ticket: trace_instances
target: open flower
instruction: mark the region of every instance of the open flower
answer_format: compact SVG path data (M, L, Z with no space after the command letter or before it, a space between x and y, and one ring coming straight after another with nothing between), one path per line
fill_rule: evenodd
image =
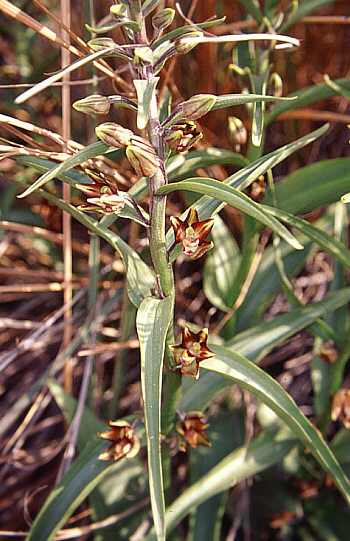
M169 128L164 131L163 137L170 150L176 153L186 153L196 142L202 138L202 134L197 128L194 122L190 120L185 119L175 123Z
M93 183L95 184L78 184L75 186L87 195L92 196L87 199L87 204L79 205L77 209L87 212L98 212L104 214L108 214L117 213L121 211L125 204L125 198L121 195L117 189L105 184Z
M192 332L186 324L182 333L182 340L181 344L173 345L169 346L174 356L175 365L181 367L181 372L192 376L198 379L199 377L199 364L202 360L213 357L215 354L207 348L208 333L208 329L204 328L197 333Z
M193 260L199 258L207 251L213 247L213 242L204 240L211 230L214 223L214 218L199 222L197 209L191 207L185 220L181 220L180 218L170 217L170 219L175 235L175 243L182 243L182 253Z
M205 422L205 415L200 412L191 412L184 414L181 412L179 412L180 421L176 425L176 429L183 438L191 447L195 448L198 446L202 446L211 447L211 443L208 438L204 432L210 425L209 423Z
M107 448L107 449L98 456L98 460L107 460L112 459L116 460L123 457L128 458L134 457L138 452L140 448L140 441L129 423L123 420L116 421L110 421L109 425L111 429L97 434L98 436L112 442Z
M341 420L345 428L350 428L350 389L341 389L333 396L331 414L332 421Z

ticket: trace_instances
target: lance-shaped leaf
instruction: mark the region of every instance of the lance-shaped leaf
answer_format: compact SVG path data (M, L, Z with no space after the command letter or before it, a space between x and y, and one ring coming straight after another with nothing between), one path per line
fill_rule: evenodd
M156 286L156 282L154 273L132 248L115 233L111 231L96 220L59 198L40 189L40 194L57 205L58 207L67 212L90 230L95 232L102 238L106 240L119 253L122 258L126 268L127 286L127 290L130 300L137 308L143 299L149 295L151 290Z
M150 490L153 518L159 541L165 541L165 521L164 517L165 511L162 470L160 446L160 414L163 360L164 355L166 335L173 313L173 294L163 299L158 299L154 297L147 297L141 303L137 315L136 321L137 331L140 343L141 361L141 382L144 405L144 412L146 431Z
M98 460L97 457L106 447L106 443L102 441L98 438L94 438L86 447L81 454L51 493L44 506L35 520L26 541L51 541L60 527L64 524L74 511L92 491L104 477L117 471L122 470L125 465L126 458L121 459L116 463L112 463Z
M74 154L64 162L49 170L37 180L18 197L22 198L25 197L44 185L44 184L63 173L68 171L73 168L88 160L115 150L113 147L113 149L102 141L98 141L88 146Z
M166 525L168 533L172 532L178 523L193 509L213 496L222 492L250 477L282 461L292 448L296 441L292 434L279 433L275 434L264 432L246 447L239 447L227 456L198 481L188 488L166 511ZM154 529L145 537L145 541L157 541L156 535Z
M216 358L202 361L202 367L223 375L250 392L264 403L278 415L313 455L325 472L329 474L349 505L350 503L350 484L345 474L328 446L321 436L311 424L288 393L270 376L257 366L241 355L227 348L212 345L212 349L216 354Z
M327 124L303 137L298 140L288 144L251 163L236 173L228 177L222 184L231 186L240 190L244 189L260 176L298 150L309 144L325 133L328 128ZM198 211L201 220L209 218L222 208L222 203L212 197L204 196L196 202L195 207ZM173 233L170 229L167 234L166 242L168 248L173 244ZM176 248L170 256L171 262L175 260L179 253Z
M275 219L264 210L262 206L252 200L247 196L236 189L211 178L195 178L164 186L158 189L157 194L166 194L176 190L187 190L209 196L226 203L236 208L258 220L277 233L292 246L296 249L302 249L303 247L297 240L279 221Z
M274 208L263 205L262 206L268 213L292 227L296 228L302 233L306 235L329 253L346 268L350 269L350 251L346 248L345 244L334 238L325 231L318 228L312 224L289 213L276 208Z

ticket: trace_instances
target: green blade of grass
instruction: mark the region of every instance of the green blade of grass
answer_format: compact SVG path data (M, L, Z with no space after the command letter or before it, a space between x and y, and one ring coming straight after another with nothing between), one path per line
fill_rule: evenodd
M136 324L140 344L141 362L141 382L144 405L144 411L148 457L150 492L153 517L158 541L165 541L165 510L160 442L160 413L162 378L162 370L166 336L173 312L173 295L161 299L151 297L145 298L141 303L137 313Z

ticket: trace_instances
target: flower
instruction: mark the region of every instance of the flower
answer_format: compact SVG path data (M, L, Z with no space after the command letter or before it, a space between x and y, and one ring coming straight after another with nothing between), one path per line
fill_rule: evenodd
M346 389L340 389L333 397L332 402L331 417L332 421L341 420L345 428L350 428L350 390Z
M202 446L211 447L211 443L208 438L204 432L211 424L205 422L205 417L203 413L199 412L191 412L184 414L179 412L180 420L176 425L176 429L183 438L191 447L195 448L198 446Z
M181 344L173 345L169 346L174 356L175 366L181 366L181 372L192 376L198 379L199 377L199 364L202 360L213 357L215 354L207 348L208 328L201 329L197 334L192 332L186 324L182 333L182 340Z
M79 205L77 209L87 212L100 212L103 214L119 213L125 205L125 197L117 189L102 183L95 183L93 184L76 184L76 187L89 196L94 196L87 199L87 204Z
M185 220L174 217L169 217L175 234L175 243L182 243L182 253L193 260L199 258L207 251L213 247L213 242L204 240L211 230L214 223L214 217L204 221L199 221L197 209L191 207Z
M194 122L190 120L180 120L180 121L172 125L171 128L164 130L164 134L163 137L170 150L177 153L184 153L188 151L196 142L202 138L202 133L198 131L196 126Z
M264 198L266 190L265 184L265 180L264 175L260 175L257 180L252 182L246 189L245 192L253 201L258 202L259 202Z
M97 434L98 436L112 442L107 448L107 449L98 456L98 460L107 460L112 459L116 460L123 457L128 458L134 457L138 452L140 448L140 441L129 423L123 420L116 421L110 421L109 425L111 429Z

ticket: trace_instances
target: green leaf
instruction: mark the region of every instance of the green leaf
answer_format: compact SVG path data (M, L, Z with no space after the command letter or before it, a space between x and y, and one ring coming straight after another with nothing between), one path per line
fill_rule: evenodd
M144 80L134 79L133 82L136 90L138 101L137 128L141 130L145 128L147 124L149 116L150 110L150 103L154 92L160 78L158 77L154 77L151 79Z
M86 147L80 151L74 154L64 162L63 162L47 172L43 175L18 197L22 198L25 197L44 185L44 184L63 173L77 166L86 161L95 157L115 150L101 141L98 141Z
M268 215L268 213L263 210L262 206L252 200L247 196L236 189L214 179L200 177L198 178L189 179L181 182L163 186L157 190L157 194L167 194L176 190L187 190L213 197L234 207L251 216L276 232L287 242L296 249L304 248L290 232L276 220Z
M344 193L349 190L350 182L350 158L337 158L323 161L301 168L287 177L281 182L276 185L276 195L279 209L286 211L292 214L305 214L321 207L326 206L339 200ZM268 192L262 203L271 206L271 198Z
M235 153L224 149L216 148L207 148L209 149L197 151L195 150L186 155L181 154L170 157L166 164L166 169L168 178L171 182L184 179L187 176L194 174L197 169L207 167L218 164L228 164L243 167L249 164L249 160L240 154Z
M297 100L295 96L283 97L277 98L279 97L257 94L228 94L218 96L215 103L211 109L213 111L219 109L252 103L271 102L281 101L290 103Z
M227 348L215 345L211 347L217 357L201 361L201 367L214 371L223 375L250 392L258 398L278 415L309 450L321 466L331 477L349 505L350 503L350 484L343 471L330 449L323 439L300 410L293 400L275 380L246 358Z
M262 13L259 4L258 0L239 0L239 1L244 7L249 14L259 23L262 21Z
M97 34L97 35L106 33L116 28L121 27L129 28L134 31L136 31L139 29L139 25L134 21L128 20L125 20L121 21L115 21L107 23L105 25L98 27L92 27L86 23L85 26L89 32Z
M225 311L232 306L230 302L232 292L232 288L241 258L241 254L237 244L226 225L220 217L216 216L214 225L211 234L215 246L207 253L204 267L203 278L203 288L206 296L213 305L221 310Z
M162 378L162 371L166 336L173 314L173 294L161 300L153 297L147 297L141 303L137 313L136 324L140 343L141 361L141 382L144 405L144 412L146 431L150 490L153 518L157 534L158 541L165 541L165 521L164 517L165 511L160 443L160 413Z
M56 533L65 523L75 510L98 484L104 477L122 469L127 459L122 459L117 462L112 464L108 461L100 461L96 458L106 447L106 443L96 438L86 446L84 450L53 490L34 522L26 539L28 541L51 541L54 537Z
M40 194L57 205L61 209L67 211L74 218L88 228L96 233L110 244L113 248L117 250L123 260L126 270L127 286L127 290L130 300L137 308L143 299L149 295L152 289L156 287L156 282L154 273L133 249L115 233L111 231L96 220L79 210L71 204L67 204L61 199L41 189Z
M179 522L189 513L191 509L199 505L211 497L222 492L248 478L282 461L295 444L295 439L290 433L286 435L264 432L257 438L251 441L247 447L240 447L231 453L198 481L191 486L168 507L165 517L168 534L172 532ZM153 528L150 533L145 537L145 541L157 541Z
M295 228L307 236L328 252L340 263L346 268L350 269L350 252L343 243L333 237L326 232L303 220L279 209L262 205L265 210L273 216L282 221L290 226Z
M302 89L288 96L295 99L289 102L280 102L275 105L270 113L266 115L266 122L267 124L273 121L278 116L287 111L299 109L304 106L314 103L320 100L326 99L338 95L338 92L325 83L318 83L304 89ZM350 89L350 78L342 78L333 81L346 89Z
M289 18L287 17L285 22L282 25L278 31L283 32L288 28L303 17L319 9L324 6L334 3L339 0L305 0L302 2L298 2L298 7L294 14Z
M350 302L350 287L328 294L322 301L298 308L294 308L291 312L278 316L273 320L254 326L238 334L226 343L226 348L231 349L256 363L264 357L277 346L315 321L320 317L325 317L330 312ZM188 378L188 385L183 386L183 394L180 401L179 408L185 411L198 410L202 411L211 403L212 398L230 386L228 381L216 374L204 372L196 383ZM212 350L215 345L211 340L209 345Z
M163 0L146 0L143 2L142 9L142 13L144 17L145 17L151 13L161 2Z
M309 144L325 133L328 128L327 124L296 141L288 144L255 161L227 178L222 184L231 186L240 190L244 189L260 176L298 150ZM222 203L212 197L204 196L198 200L194 206L197 210L201 220L208 219L222 208ZM174 237L172 229L169 229L166 239L168 249L173 243ZM170 257L171 262L175 260L179 253L175 247ZM184 219L188 211L183 214Z

